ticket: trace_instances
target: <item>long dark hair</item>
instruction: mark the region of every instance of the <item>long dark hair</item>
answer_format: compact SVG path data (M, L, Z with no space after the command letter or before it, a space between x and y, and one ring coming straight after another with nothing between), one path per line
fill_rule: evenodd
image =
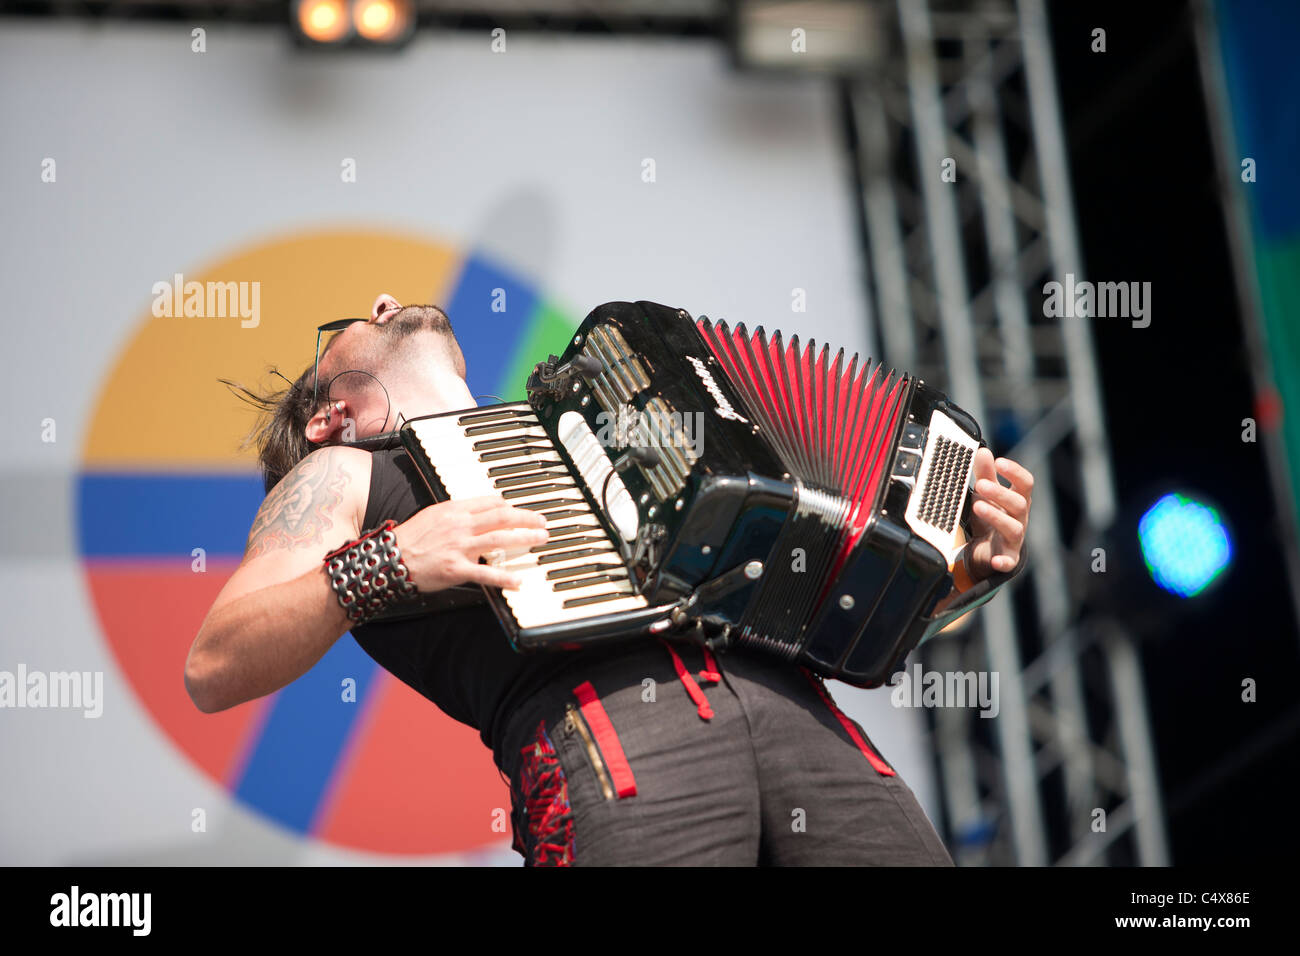
M297 379L291 382L276 369L270 370L288 382L288 387L275 391L258 391L227 379L219 379L236 396L259 411L258 421L240 445L241 450L256 446L265 488L268 493L284 476L311 452L323 446L307 439L304 428L315 410L312 405L313 367L308 367Z
M311 451L326 446L307 440L304 427L315 412L312 402L314 366L310 366L293 382L272 367L271 372L288 383L288 387L278 391L262 392L223 378L219 380L239 398L261 412L256 425L240 445L241 450L256 446L267 493ZM443 338L446 346L446 359L457 375L464 379L466 372L465 361L448 317L442 309L434 305L403 306L398 317L382 327L393 341L399 341L421 330L432 331ZM336 340L337 336L326 343L321 352L322 361Z

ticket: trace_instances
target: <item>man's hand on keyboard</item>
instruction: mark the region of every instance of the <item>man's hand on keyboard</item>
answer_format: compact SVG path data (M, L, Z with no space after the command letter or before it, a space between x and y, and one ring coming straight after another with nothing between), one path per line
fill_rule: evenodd
M500 556L503 552L516 551L544 543L548 540L544 518L535 512L510 506L502 497L491 495L435 504L423 509L396 527L397 544L414 583L421 592L437 591L469 582L504 588L518 587L519 582L516 576L491 565L479 563L480 557Z

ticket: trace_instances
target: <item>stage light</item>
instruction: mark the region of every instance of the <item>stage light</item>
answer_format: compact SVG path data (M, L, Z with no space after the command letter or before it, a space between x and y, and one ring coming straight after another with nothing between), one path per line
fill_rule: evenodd
M1233 550L1228 528L1215 508L1178 493L1171 493L1163 496L1144 513L1138 524L1138 537L1144 561L1153 580L1163 589L1181 597L1190 598L1200 593L1217 580L1231 562Z
M344 40L352 33L352 23L345 0L296 0L295 21L300 35L312 43L324 45L334 45Z
M733 63L741 69L790 71L820 74L860 76L877 70L888 52L890 5L859 0L737 0L729 8L728 31Z
M354 23L358 36L372 43L392 44L408 38L414 23L412 6L409 0L354 0L352 11Z
M299 46L307 49L394 50L407 44L415 34L416 22L413 0L293 0L292 26L294 37Z

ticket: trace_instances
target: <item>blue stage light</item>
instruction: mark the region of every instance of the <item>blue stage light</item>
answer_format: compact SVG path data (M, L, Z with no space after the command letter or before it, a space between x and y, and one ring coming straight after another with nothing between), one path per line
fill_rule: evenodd
M1228 566L1232 557L1232 544L1227 527L1214 508L1177 493L1163 495L1143 516L1138 523L1138 536L1145 563L1153 579L1163 589L1184 598L1195 596L1211 584Z

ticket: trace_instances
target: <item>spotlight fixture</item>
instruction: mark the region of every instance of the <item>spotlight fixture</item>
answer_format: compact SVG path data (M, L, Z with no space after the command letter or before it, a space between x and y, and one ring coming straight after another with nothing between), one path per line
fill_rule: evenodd
M1164 590L1183 598L1195 597L1211 585L1230 564L1233 551L1230 533L1217 509L1183 494L1170 493L1163 496L1144 513L1138 524L1138 535L1144 561L1153 580Z
M396 49L410 41L415 32L416 20L413 0L292 0L291 21L294 38L301 47L315 49Z
M413 32L414 18L411 0L354 0L352 7L353 23L358 37L372 44L392 45L407 40Z
M352 34L352 21L346 0L295 0L292 19L299 36L308 43L323 46L337 46L345 42Z

